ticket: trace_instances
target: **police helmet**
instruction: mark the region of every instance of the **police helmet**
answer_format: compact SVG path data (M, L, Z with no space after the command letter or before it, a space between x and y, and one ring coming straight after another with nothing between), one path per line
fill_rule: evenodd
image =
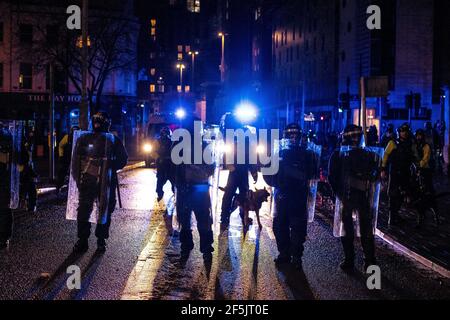
M95 113L93 117L92 118L92 124L94 131L109 132L111 125L111 120L108 114L104 111L100 111L96 113ZM95 125L98 124L98 127Z
M403 132L405 132L409 134L410 136L411 132L411 128L409 124L410 123L406 123L402 124L397 130L399 134Z
M169 127L167 126L163 126L165 127L161 128L160 132L160 136L162 137L166 137L171 136L172 133Z
M418 129L417 131L416 129L415 136L417 139L420 135L423 139L425 136L425 131L422 129Z
M362 144L363 138L363 129L359 126L353 124L349 124L344 130L342 134L343 140L343 145L359 146Z
M287 125L285 129L284 128L283 137L286 139L294 139L299 140L302 135L302 130L299 125L295 123L290 123L292 124Z

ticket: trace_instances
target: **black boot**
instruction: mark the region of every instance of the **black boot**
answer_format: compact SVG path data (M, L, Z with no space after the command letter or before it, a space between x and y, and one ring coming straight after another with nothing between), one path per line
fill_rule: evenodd
M103 239L99 238L97 241L97 248L96 252L99 253L105 253L107 248L105 239Z
M79 239L76 243L73 248L73 252L76 253L83 253L87 252L89 248L88 241L87 239Z
M340 265L340 267L343 271L348 272L352 272L354 269L354 259L355 261L354 252L354 238L342 237L341 240L343 246L344 254L344 260Z
M8 246L8 241L0 240L0 250L6 249Z
M280 253L278 257L275 259L274 260L276 267L278 267L291 263L291 258L290 256L286 254L282 254Z

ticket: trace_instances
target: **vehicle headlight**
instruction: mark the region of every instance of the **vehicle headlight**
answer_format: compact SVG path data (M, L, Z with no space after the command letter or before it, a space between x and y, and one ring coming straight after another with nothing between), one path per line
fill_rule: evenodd
M266 149L264 145L258 145L256 148L257 155L258 154L262 154L266 152Z
M222 144L224 145L220 146L220 151L223 153L230 153L232 150L232 146L229 144Z
M153 147L150 143L146 143L145 145L144 143L143 149L145 153L148 153L152 152L153 148Z

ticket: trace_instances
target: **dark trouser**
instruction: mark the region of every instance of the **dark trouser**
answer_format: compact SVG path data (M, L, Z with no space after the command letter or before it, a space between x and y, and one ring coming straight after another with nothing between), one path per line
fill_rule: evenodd
M56 186L58 190L61 189L65 182L66 176L70 175L69 174L69 170L70 162L65 161L61 161L58 171L57 176Z
M278 249L281 256L286 257L292 256L296 259L300 259L303 255L304 249L304 244L306 240L307 232L307 192L305 188L304 192L292 194L283 194L280 190L276 190L275 193L276 216L273 221L273 229Z
M78 237L80 240L87 241L91 233L91 223L89 222L89 218L92 212L94 203L97 200L99 192L99 188L97 184L93 183L79 187L79 205L77 210L78 232ZM111 216L115 209L116 203L115 191L116 187L115 183L112 183L108 203L108 210L105 224L96 224L95 236L101 241L109 238L109 231L111 223Z
M0 211L0 243L4 243L10 239L12 235L13 219L12 210L8 208L1 208Z
M197 222L197 227L200 238L200 251L205 254L213 251L212 245L213 241L213 237L211 211L211 204L208 185L200 185L181 188L177 188L177 213L179 222L181 226L180 237L181 247L182 251L191 251L194 247L191 225L191 219L192 211L194 212Z
M376 262L375 255L375 247L373 229L373 217L371 212L370 203L362 197L358 199L353 199L352 203L343 203L343 211L342 216L345 234L345 236L340 238L344 249L345 260L353 264L355 258L354 239L355 236L354 231L354 224L352 214L355 209L358 213L360 227L361 241L366 263L374 264Z
M221 214L221 223L225 224L229 224L230 217L231 213L232 203L233 198L239 188L239 196L246 196L249 189L248 176L248 171L243 172L236 170L237 171L230 172L222 201Z
M433 182L433 174L432 169L421 169L420 173L422 177L423 181L423 187L420 192L422 193L417 196L418 200L417 209L420 217L424 217L426 210L432 208L436 210L435 196L435 192Z
M172 186L172 191L174 191L174 183L172 179L170 178L174 175L171 171L171 164L170 160L166 161L162 161L157 163L157 182L156 191L159 198L162 198L164 194L163 189L164 185L169 181L171 182Z
M388 195L389 197L389 214L391 219L396 219L407 194L407 191L410 190L410 173L408 171L400 173L391 173L389 181Z
M22 192L21 190L22 198L27 199L27 206L28 210L31 210L36 206L37 202L37 190L34 178L30 176L26 175L27 176L24 176L21 182L21 184Z

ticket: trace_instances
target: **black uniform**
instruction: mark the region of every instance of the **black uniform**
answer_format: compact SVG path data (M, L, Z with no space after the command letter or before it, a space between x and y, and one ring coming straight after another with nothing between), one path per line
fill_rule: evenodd
M200 250L203 254L205 259L211 259L213 250L212 244L213 238L211 208L211 201L209 191L209 178L214 174L215 165L210 165L205 163L199 164L193 164L194 155L190 155L191 159L191 164L182 163L182 164L175 166L176 206L178 218L181 227L180 234L181 250L182 258L186 258L194 247L191 225L192 211L195 215L200 239ZM187 118L185 125L186 129L193 134L192 128L194 121L192 118ZM206 150L207 144L203 142L202 150ZM191 150L196 150L193 146Z
M12 160L11 156L13 151L13 138L9 131L5 128L0 127L0 249L6 247L6 243L10 238L12 234L12 225L13 221L12 212L10 208L11 190L11 165Z
M385 159L383 163L384 170L388 169L389 175L389 185L388 189L389 203L389 221L391 225L397 222L399 211L406 196L411 195L412 192L411 187L412 183L411 170L411 166L417 161L417 149L411 138L405 140L398 138L395 142L391 142L391 144L395 143L393 150L389 153L391 148L388 144L385 155Z
M26 200L27 206L27 210L30 212L34 212L38 209L36 208L37 202L37 192L36 179L37 175L34 169L34 165L32 160L33 148L33 143L30 138L22 143L20 162L22 169L20 176L21 192L21 198Z
M353 268L355 258L354 247L354 235L353 211L357 210L360 224L361 242L365 257L365 263L367 267L376 264L373 228L373 221L374 217L371 205L372 198L371 193L372 184L379 178L379 169L380 159L378 155L362 148L356 147L346 151L336 150L330 159L328 178L334 192L342 203L342 222L344 227L345 235L341 239L345 256L345 261L342 266L345 268Z
M307 232L308 214L307 207L308 191L309 185L308 181L315 177L317 165L317 160L313 152L309 151L305 145L293 145L280 151L280 157L279 170L277 174L273 176L263 176L266 182L275 188L274 192L276 213L273 222L273 228L279 253L279 257L274 261L278 264L291 262L291 257L293 261L300 269L302 264L301 260L303 255ZM301 134L300 129L293 128Z
M164 185L169 181L171 182L173 191L174 185L174 172L173 174L174 168L171 159L172 142L170 136L161 136L158 140L158 146L157 151L158 157L156 161L157 175L157 183L156 190L158 197L158 201L161 200L164 194L163 189Z
M109 239L109 230L111 222L111 216L115 209L116 203L116 190L118 181L116 171L121 169L126 165L128 158L127 153L120 139L115 136L112 145L108 146L109 142L105 141L105 135L101 133L91 133L93 134L80 138L77 142L75 153L81 159L74 159L72 166L72 170L74 177L78 183L79 197L79 205L77 210L78 232L78 237L80 241L86 243L91 231L91 223L88 221L93 209L94 200L99 199L99 211L102 212L107 208L107 214L106 223L102 224L97 224L95 233L99 243L104 243L105 239ZM106 179L99 179L99 174L105 174L110 168L112 171L111 186L104 186ZM103 162L105 145L111 148L111 154L110 161ZM87 154L85 148L93 148L93 153ZM103 195L102 192L109 192L109 195ZM77 164L80 166L76 169Z

